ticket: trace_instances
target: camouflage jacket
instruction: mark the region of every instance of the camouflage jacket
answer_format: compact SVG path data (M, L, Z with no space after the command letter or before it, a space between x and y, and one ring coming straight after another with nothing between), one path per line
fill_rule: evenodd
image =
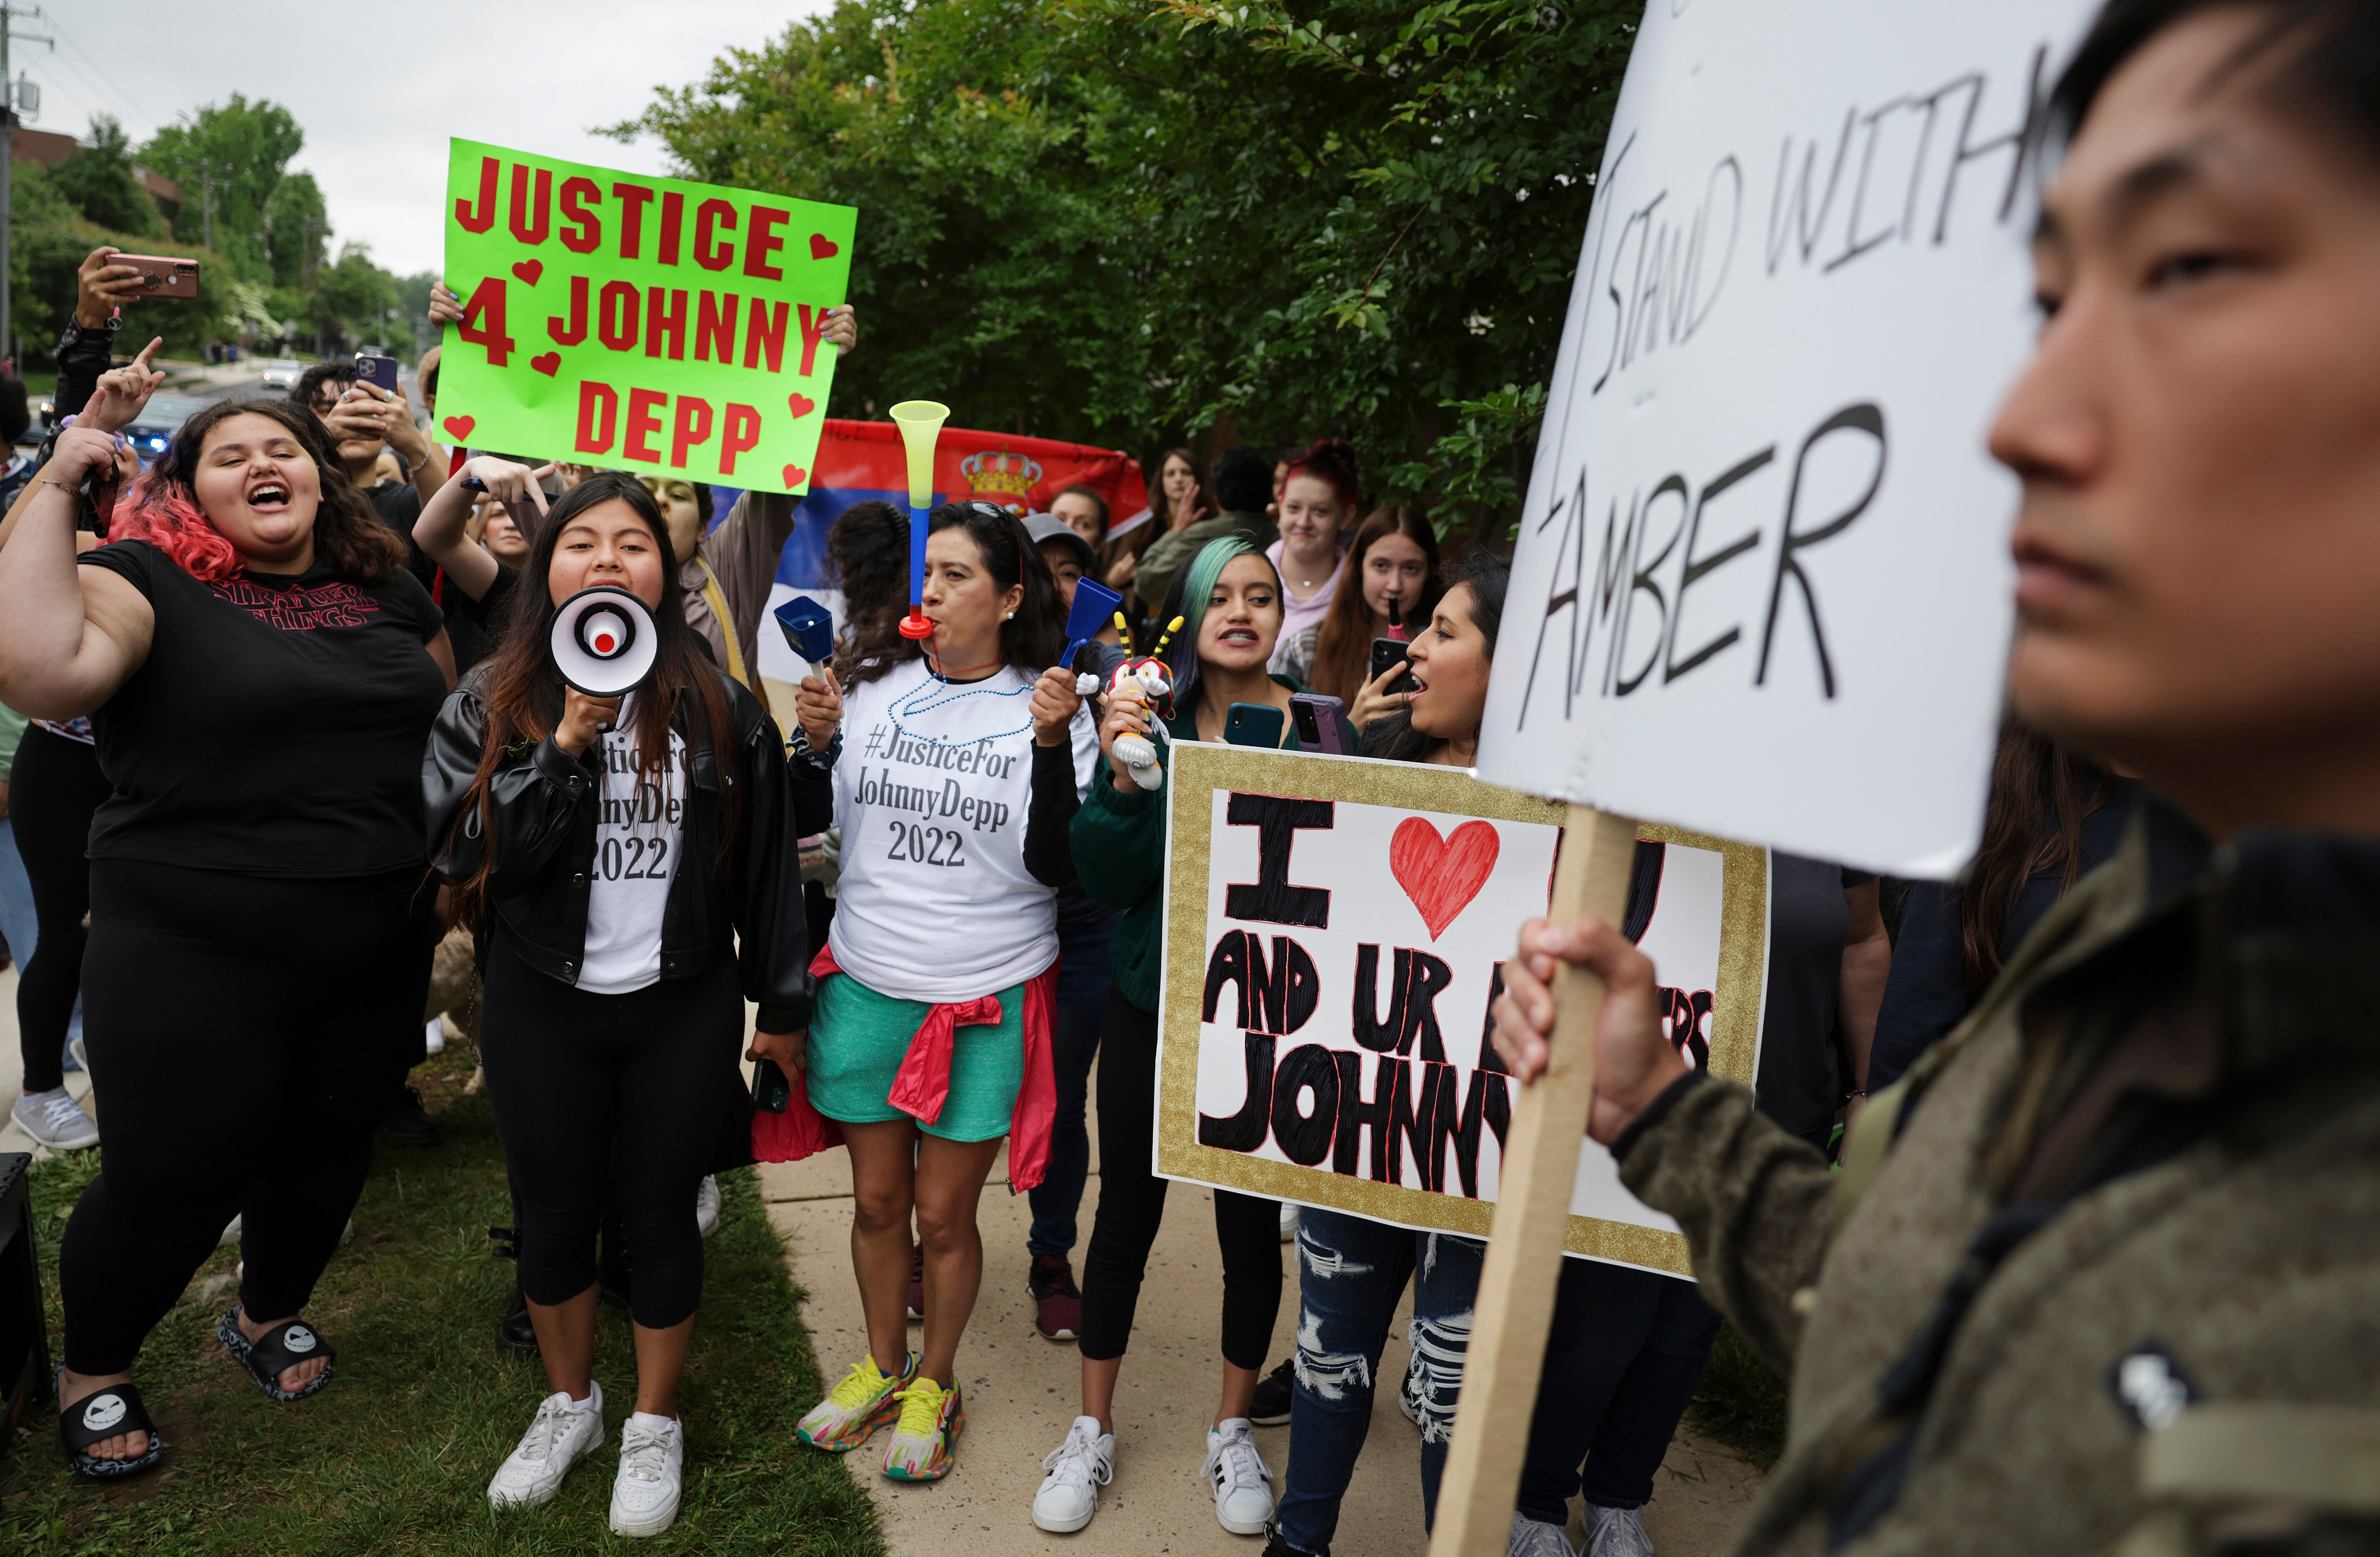
M1963 1026L1859 1118L1840 1174L1762 1116L1742 1087L1688 1077L1615 1143L1624 1183L1683 1226L1704 1293L1791 1378L1788 1443L1733 1548L1738 1554L2174 1553L2227 1550L2244 1531L2267 1553L2380 1550L2380 844L2294 834L2252 835L2216 852L2172 811L2152 803L2114 858L2047 916Z

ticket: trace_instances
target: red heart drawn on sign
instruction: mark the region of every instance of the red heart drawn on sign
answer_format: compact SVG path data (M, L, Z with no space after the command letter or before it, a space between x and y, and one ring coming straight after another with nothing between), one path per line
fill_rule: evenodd
M476 424L474 419L468 416L451 416L443 420L443 427L458 443L467 443Z
M815 261L823 261L834 257L839 251L839 246L832 240L820 234L814 234L809 238L810 250Z
M561 361L559 351L551 351L530 359L530 365L536 371L549 377L556 376Z
M1491 873L1500 852L1500 837L1492 823L1476 820L1464 822L1444 840L1430 822L1419 817L1409 817L1395 829L1389 852L1391 873L1421 914L1434 942L1478 894Z
M788 464L783 468L782 475L784 483L789 489L801 486L807 480L807 472L803 468L794 464Z
M817 403L806 395L796 392L790 395L788 398L789 407L795 419L799 420L817 408Z
M531 259L516 262L511 268L515 276L532 287L538 284L542 273L541 261Z

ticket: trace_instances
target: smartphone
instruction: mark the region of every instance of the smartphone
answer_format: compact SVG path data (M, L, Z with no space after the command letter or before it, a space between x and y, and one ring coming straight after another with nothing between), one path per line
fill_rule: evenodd
M1291 715L1303 750L1341 755L1349 754L1344 736L1345 724L1342 699L1326 694L1296 693L1291 698Z
M1367 679L1376 679L1392 666L1402 664L1407 658L1408 641L1387 638L1376 638L1371 644Z
M1272 705L1234 702L1227 712L1224 733L1225 742L1237 746L1277 748L1281 746L1284 721L1283 712Z
M200 262L194 260L118 253L108 257L109 265L130 265L140 272L143 296L166 298L196 299L199 295Z
M755 1062L752 1098L754 1107L760 1112L783 1114L790 1104L791 1085L781 1067L772 1060L761 1059Z
M358 382L370 383L403 400L403 392L398 377L399 368L397 360L392 357L358 354L355 359Z

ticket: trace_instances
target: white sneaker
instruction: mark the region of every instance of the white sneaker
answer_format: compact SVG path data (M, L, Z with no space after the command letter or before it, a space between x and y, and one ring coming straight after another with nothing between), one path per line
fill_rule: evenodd
M603 1441L601 1384L592 1384L589 1396L585 1403L573 1403L565 1392L557 1392L542 1400L529 1428L492 1478L488 1493L490 1503L498 1509L540 1504L552 1500L572 1465Z
M37 1143L54 1151L79 1150L98 1145L101 1137L96 1123L76 1102L63 1086L39 1093L19 1095L10 1110L15 1123Z
M1298 1203L1284 1201L1280 1203L1279 1224L1280 1241L1284 1244L1294 1243L1298 1231L1300 1208Z
M1587 1539L1586 1553L1591 1557L1655 1557L1655 1549L1644 1526L1641 1508L1612 1508L1589 1504L1585 1509Z
M1065 1441L1042 1462L1049 1472L1034 1500L1031 1515L1037 1527L1053 1533L1072 1533L1083 1529L1092 1519L1098 1509L1098 1488L1112 1479L1114 1436L1099 1431L1097 1417L1085 1416L1075 1418Z
M1506 1557L1581 1557L1570 1544L1563 1528L1548 1523L1533 1520L1516 1511L1513 1515L1508 1541Z
M705 1175L698 1189L696 1207L698 1233L707 1239L715 1234L720 1224L722 1199L715 1175Z
M684 1458L684 1434L680 1421L635 1412L623 1426L619 1470L613 1486L609 1527L617 1535L638 1537L661 1534L674 1523L680 1498Z
M1218 1521L1231 1534L1263 1535L1275 1511L1275 1497L1268 1484L1272 1477L1257 1450L1248 1418L1231 1418L1208 1432L1208 1455L1201 1473L1213 1488Z

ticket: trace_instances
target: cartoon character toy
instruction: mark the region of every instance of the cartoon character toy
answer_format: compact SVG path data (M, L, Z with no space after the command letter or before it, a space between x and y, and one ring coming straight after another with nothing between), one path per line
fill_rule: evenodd
M1123 733L1113 742L1114 754L1124 762L1136 787L1152 793L1162 787L1164 773L1159 760L1156 740L1168 740L1165 723L1172 717L1173 677L1161 656L1172 634L1181 626L1183 619L1176 617L1158 642L1156 652L1150 656L1128 659L1111 674L1104 694L1111 700L1122 699L1144 704L1151 714L1147 734Z

